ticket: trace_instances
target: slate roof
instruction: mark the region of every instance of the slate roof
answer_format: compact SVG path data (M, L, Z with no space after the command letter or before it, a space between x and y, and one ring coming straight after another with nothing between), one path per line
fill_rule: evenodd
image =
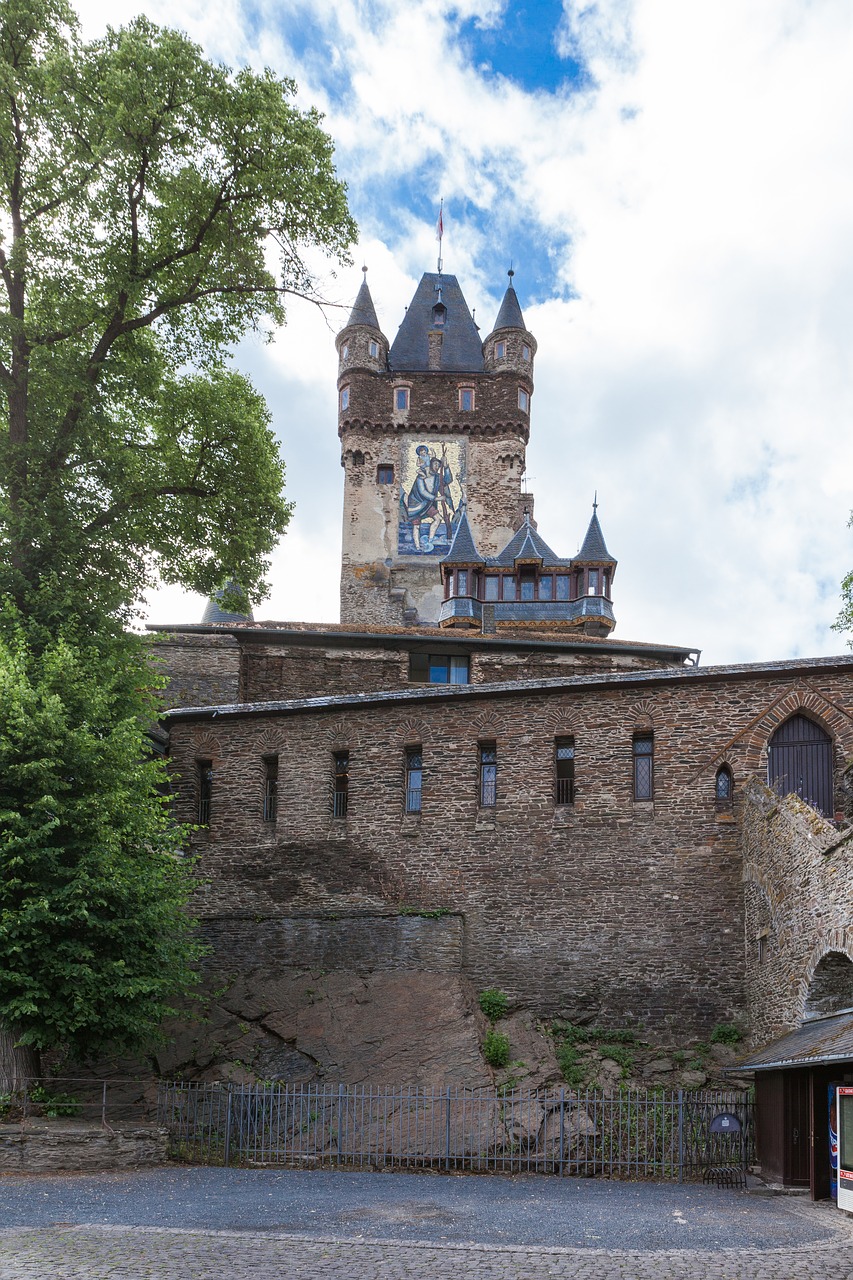
M526 516L524 522L509 542L498 555L487 559L485 564L496 567L512 567L518 559L541 560L543 567L569 567L571 560L557 556L530 523Z
M392 370L402 372L421 372L429 369L429 352L428 335L431 330L443 333L440 367L441 371L482 372L484 365L481 339L455 276L425 272L390 349L389 362ZM438 285L441 289L440 300L446 308L445 323L438 330L433 324L433 308L439 300Z
M231 581L217 591L208 601L201 620L202 624L254 622L251 607L244 612L229 612L222 608L221 601L226 590L242 594L238 585Z
M371 327L381 331L365 274L346 326L362 325Z
M448 554L442 558L442 564L484 564L485 560L478 551L473 536L467 516L467 512L463 509L455 530L453 538Z
M517 295L511 283L507 289L500 307L493 331L506 328L514 328L526 330L526 328Z
M727 1070L732 1072L775 1069L853 1060L853 1011L848 1011L807 1021L798 1029L774 1040L757 1051L731 1065Z
M596 511L594 509L583 544L575 560L583 561L604 562L616 564L616 560L611 556L607 549Z

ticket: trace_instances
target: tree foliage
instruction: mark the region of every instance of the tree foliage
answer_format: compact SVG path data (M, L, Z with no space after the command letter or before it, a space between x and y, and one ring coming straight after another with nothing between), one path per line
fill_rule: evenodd
M317 113L297 110L291 81L211 64L187 37L141 19L85 45L66 0L0 0L0 578L0 1083L11 1078L8 1046L69 1046L78 1056L145 1040L189 978L196 952L185 907L191 884L169 816L163 768L147 751L146 730L155 716L152 675L141 640L124 632L149 585L164 579L208 594L230 576L254 599L263 594L268 557L290 516L282 495L283 467L264 401L229 363L232 345L250 329L266 334L283 321L286 294L317 295L307 259L343 258L356 233Z
M7 608L0 648L0 1021L15 1029L18 1042L40 1049L63 1044L80 1054L133 1046L153 1032L174 996L190 983L197 948L188 935L189 920L185 908L193 883L178 849L180 835L169 818L162 763L152 756L140 758L140 725L154 713L152 691L137 688L139 637L115 636L110 656L103 645L76 645L60 635L35 656L23 626L16 625Z
M80 43L72 13L63 0L1 0L0 19L0 389L8 410L8 429L0 445L4 489L0 511L1 587L32 610L32 589L50 575L53 605L93 601L108 612L131 611L155 576L209 593L229 574L257 596L271 549L285 528L290 510L281 497L283 471L263 400L226 363L230 347L244 333L282 323L286 293L313 294L306 251L344 256L355 231L317 112L296 109L292 81L211 64L185 36L139 19L91 44Z

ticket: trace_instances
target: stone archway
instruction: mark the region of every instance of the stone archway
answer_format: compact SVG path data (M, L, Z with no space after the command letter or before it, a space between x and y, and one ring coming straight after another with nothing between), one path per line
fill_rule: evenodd
M853 1008L853 962L848 955L840 951L828 951L816 965L809 984L803 1009L803 1020L829 1015Z

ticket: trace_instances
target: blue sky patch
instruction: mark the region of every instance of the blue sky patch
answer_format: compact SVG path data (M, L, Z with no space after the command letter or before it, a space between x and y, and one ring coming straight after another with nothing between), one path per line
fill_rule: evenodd
M462 47L470 62L482 73L505 77L529 91L577 90L588 83L588 72L582 63L572 58L561 58L556 51L556 36L563 17L562 0L509 0L498 25L487 27L479 25L476 19L467 19L460 25L459 36Z

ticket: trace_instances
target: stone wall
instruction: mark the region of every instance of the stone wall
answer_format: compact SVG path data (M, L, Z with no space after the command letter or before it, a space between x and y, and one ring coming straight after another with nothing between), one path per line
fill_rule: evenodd
M749 1022L753 1043L758 1045L800 1025L806 1012L827 1012L818 1006L823 995L833 997L833 975L844 968L841 956L853 961L853 832L846 826L839 829L793 795L783 800L757 780L747 787L743 824L743 873L745 892L745 928L744 943ZM849 749L842 766L850 761Z
M119 1124L106 1127L84 1121L31 1119L24 1123L0 1123L0 1173L52 1173L60 1171L87 1172L136 1168L164 1164L168 1157L168 1131L160 1126L145 1124Z
M163 693L164 704L169 707L232 704L241 700L241 645L231 633L211 634L182 632L177 635L168 632L157 636L154 651L155 659L168 676L168 683Z

